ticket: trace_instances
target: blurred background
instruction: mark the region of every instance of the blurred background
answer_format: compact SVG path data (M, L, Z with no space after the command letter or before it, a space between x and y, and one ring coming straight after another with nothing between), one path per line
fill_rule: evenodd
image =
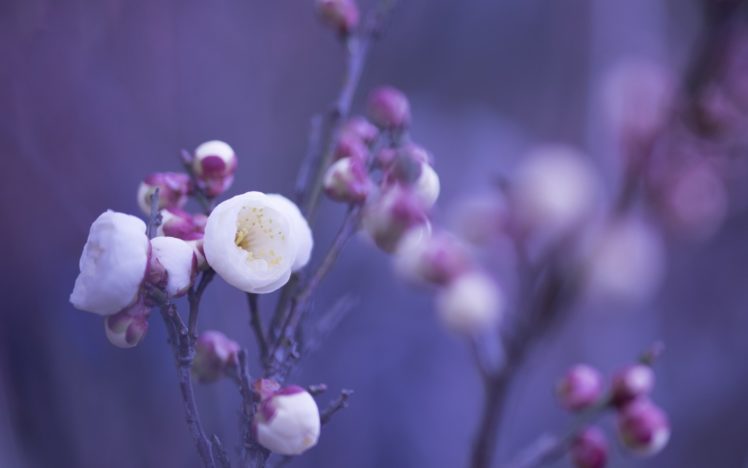
M311 0L150 0L1 0L0 9L0 153L4 259L0 338L0 467L197 467L199 462L185 424L171 355L160 318L154 316L147 339L135 349L120 350L107 343L100 318L74 309L68 301L90 223L106 208L137 214L135 191L145 174L179 169L178 152L212 138L232 144L240 160L233 192L253 190L290 194L305 148L310 116L327 108L338 88L343 65L340 43L316 18ZM361 112L366 89L385 82L402 88L412 99L415 138L434 153L443 188L437 216L444 218L461 199L490 189L491 175L508 170L530 146L547 141L573 144L589 153L602 174L610 173L612 144L601 124L599 83L608 68L632 56L654 60L678 70L685 66L704 23L696 0L641 0L495 1L403 0L367 66L355 107ZM639 460L614 447L611 467L748 467L748 372L746 368L748 317L748 216L743 197L733 196L725 223L697 242L668 239L664 279L656 294L641 303L586 301L569 321L538 345L513 386L497 449L497 458L505 461L543 432L560 432L570 419L553 400L554 383L570 364L585 360L609 374L659 338L668 346L658 365L656 399L668 411L674 431L671 443L658 458ZM300 384L327 383L331 399L341 387L356 390L350 406L325 427L319 446L291 464L300 467L463 467L481 406L481 385L463 341L444 330L434 317L430 296L406 286L394 276L389 258L358 238L347 249L315 300L321 310L348 292L360 298L355 310L294 378ZM244 296L218 280L207 292L201 326L226 331L253 351ZM227 447L236 447L238 395L231 381L197 388L204 425L221 436ZM344 208L327 202L317 229L318 255L335 232ZM263 296L260 304L269 310L273 299Z

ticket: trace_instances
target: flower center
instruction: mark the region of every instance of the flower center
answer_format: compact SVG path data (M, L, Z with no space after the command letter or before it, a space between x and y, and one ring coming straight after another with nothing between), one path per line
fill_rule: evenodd
M261 268L271 268L276 267L282 263L284 250L286 242L286 235L282 228L283 224L274 211L259 207L245 207L240 211L237 222L237 228L235 236L235 244L247 253L247 261Z

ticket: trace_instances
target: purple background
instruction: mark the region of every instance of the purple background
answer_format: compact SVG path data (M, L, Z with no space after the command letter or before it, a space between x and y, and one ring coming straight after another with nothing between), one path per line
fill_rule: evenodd
M74 310L67 301L77 270L77 262L90 222L105 208L136 213L135 188L145 173L178 168L177 151L215 137L230 142L241 158L234 191L255 190L289 193L304 150L309 118L332 100L342 72L341 51L332 34L318 25L309 0L151 0L3 0L0 4L0 156L3 165L0 204L5 245L0 346L0 466L69 467L198 466L179 401L174 370L161 320L153 319L147 340L133 350L119 350L107 343L100 318ZM682 64L700 24L693 2L640 0L498 1L404 0L383 41L375 49L362 88L392 82L413 96L416 138L434 152L443 185L442 208L488 183L487 174L508 165L529 144L549 140L576 144L597 155L605 152L593 90L602 70L624 55L635 54ZM583 359L610 373L659 337L669 346L658 367L657 400L669 411L675 435L662 456L638 462L616 448L611 466L690 467L739 467L748 462L747 341L748 213L739 211L719 234L703 245L671 245L667 280L657 298L644 306L581 307L570 322L540 345L513 386L498 451L503 461L544 431L561 431L569 417L555 405L551 390L557 377L572 363ZM359 240L352 242L316 300L323 309L345 292L360 296L359 306L295 380L301 384L326 382L334 392L343 387L356 390L351 406L324 430L319 446L293 464L300 467L462 467L480 407L481 387L463 342L444 331L432 316L430 298L397 282L386 256ZM227 331L253 350L243 296L219 281L208 291L202 325ZM223 382L197 389L205 425L235 446L238 399L232 383ZM341 208L327 204L319 226L318 245L324 249L341 216ZM261 298L267 311L271 298Z

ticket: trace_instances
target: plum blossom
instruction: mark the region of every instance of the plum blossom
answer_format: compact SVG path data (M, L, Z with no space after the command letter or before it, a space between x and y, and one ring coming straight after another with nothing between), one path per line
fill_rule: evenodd
M149 243L146 233L146 226L143 221L133 216L108 210L97 218L92 225L79 262L80 273L77 278L70 299L71 303L78 309L106 316L117 313L133 303L137 297L147 269L149 253Z
M319 410L313 397L305 390L297 386L287 386L277 391L269 397L263 400L256 414L253 426L258 442L264 447L273 452L284 455L299 455L315 445L319 439L321 424Z
M579 411L590 407L598 402L603 392L603 380L602 376L598 370L586 364L577 364L568 370L566 374L559 383L557 387L557 394L562 405L566 408L573 411Z
M365 165L361 160L351 157L347 157L338 160L328 168L324 178L323 184L325 192L329 197L335 200L352 203L360 203L364 202L372 189L372 184L367 173Z
M151 262L157 262L158 266L163 269L165 284L164 289L169 296L174 297L178 297L186 294L192 283L197 267L197 260L193 247L185 241L174 237L157 237L151 240L152 255Z
M192 160L192 170L200 185L208 197L213 197L218 196L226 190L232 184L237 164L237 158L235 152L227 143L217 140L213 140L201 144L195 150L194 156Z
M209 216L205 231L203 248L208 263L225 281L243 291L254 293L269 293L285 285L293 271L303 268L309 260L313 243L311 230L295 204L281 195L269 195L259 192L247 192L220 203Z

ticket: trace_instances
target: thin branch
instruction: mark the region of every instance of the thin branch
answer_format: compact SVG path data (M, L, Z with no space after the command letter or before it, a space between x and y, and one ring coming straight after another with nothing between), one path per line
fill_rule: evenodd
M155 236L158 228L162 222L162 218L160 214L159 208L159 202L160 188L157 186L151 196L150 203L151 201L149 219L147 225L146 233L148 238L151 239Z
M323 116L318 114L311 118L307 147L307 151L299 169L295 189L295 196L297 204L303 204L312 172L314 168L319 166L322 153Z
M337 399L332 402L326 409L321 412L320 417L321 424L324 425L330 422L331 418L339 411L347 407L349 403L348 402L351 396L354 392L348 389L343 389Z
M326 384L313 384L315 385L310 385L307 387L307 391L313 396L317 396L322 394L327 391L328 388Z
M196 338L197 324L199 312L199 306L203 295L207 287L215 276L215 271L209 268L209 269L203 272L197 285L193 286L188 293L189 312L188 323L189 337L194 340Z
M257 294L247 293L247 297L250 315L250 323L256 339L261 358L263 360L267 359L268 349L267 339L263 329L258 302L258 298Z
M231 468L231 463L220 439L217 434L213 434L211 441L213 451L216 456L217 460L220 465L220 468Z

